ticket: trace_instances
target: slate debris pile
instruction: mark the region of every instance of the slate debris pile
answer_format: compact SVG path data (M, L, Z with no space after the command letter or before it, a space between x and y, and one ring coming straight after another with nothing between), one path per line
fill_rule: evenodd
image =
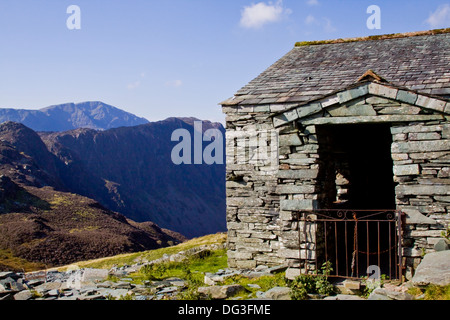
M121 299L140 300L175 300L180 298L179 293L189 289L189 282L185 279L172 277L157 281L146 280L141 284L134 284L131 275L146 265L171 261L181 261L189 256L200 254L206 250L223 248L223 245L202 246L171 255L166 255L159 259L107 269L70 269L64 272L54 271L42 271L30 273L0 272L0 300L117 300ZM412 287L421 287L425 285L450 285L450 269L449 258L450 250L443 250L428 254L418 269L415 276L412 280L402 284L386 283L374 289L366 299L360 296L362 287L360 281L354 281L346 280L341 283L333 283L338 289L338 294L328 297L310 294L308 299L331 300L412 300L424 298L412 296L407 290ZM216 300L230 299L235 300L245 298L236 295L245 291L245 286L238 284L223 284L229 277L242 276L250 279L273 275L286 270L287 266L281 265L276 267L259 266L253 269L221 269L214 273L204 273L204 285L196 289L197 294L206 298ZM256 296L249 300L291 300L291 289L287 286L277 286L265 291L257 284L247 284L248 288L256 289Z

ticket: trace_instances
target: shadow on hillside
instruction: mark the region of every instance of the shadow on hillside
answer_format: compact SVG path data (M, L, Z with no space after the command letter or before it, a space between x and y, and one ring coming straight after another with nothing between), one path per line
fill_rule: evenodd
M31 212L35 209L46 210L50 210L52 206L48 202L30 193L26 190L18 185L9 178L4 176L0 177L0 214L15 212Z

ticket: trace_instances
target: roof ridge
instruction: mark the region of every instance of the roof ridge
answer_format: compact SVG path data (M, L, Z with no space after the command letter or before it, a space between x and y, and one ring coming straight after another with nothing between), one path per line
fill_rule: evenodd
M308 41L296 42L295 47L298 47L314 45L330 44L343 43L357 42L364 41L377 40L394 39L410 37L419 36L430 35L443 34L450 33L450 28L444 28L440 29L436 29L423 31L410 32L390 34L376 35L362 37L344 38L335 39L327 40L322 40Z

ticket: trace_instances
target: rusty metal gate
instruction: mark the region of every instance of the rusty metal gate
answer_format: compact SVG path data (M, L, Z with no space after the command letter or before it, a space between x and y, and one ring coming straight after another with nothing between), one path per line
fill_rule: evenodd
M331 262L333 270L331 276L350 278L360 278L369 274L371 270L376 270L392 279L402 279L402 250L401 246L402 232L402 212L394 210L339 210L325 209L321 210L305 211L299 213L298 233L300 255L301 273L310 273L317 274L324 262Z

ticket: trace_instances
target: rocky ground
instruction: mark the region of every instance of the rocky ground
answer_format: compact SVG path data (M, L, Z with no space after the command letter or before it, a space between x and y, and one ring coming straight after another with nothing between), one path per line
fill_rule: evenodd
M257 279L264 276L274 276L285 270L286 266L272 267L260 267L251 270L221 269L214 273L204 272L204 285L195 288L190 297L182 294L192 289L188 280L175 277L166 278L161 280L145 280L140 284L136 284L132 276L144 266L184 260L195 255L200 255L206 251L223 249L224 244L215 244L201 246L150 261L142 261L132 265L116 266L109 269L80 268L69 268L64 271L51 270L31 273L0 272L0 300L150 300L185 299L245 299L249 298L259 300L291 300L291 288L287 286L276 286L264 291L257 283L249 283L245 285L234 283L224 285L227 279L237 276L253 279ZM406 300L423 299L423 296L411 294L409 289L415 287L421 287L432 284L446 286L450 285L450 249L439 252L428 254L416 271L416 275L409 281L401 284L392 282L382 283L361 283L361 281L347 280L333 283L337 290L336 294L327 297L316 294L310 294L308 299L339 300ZM361 294L367 286L372 286L371 290L365 296ZM249 289L256 290L256 294L247 294Z
M171 261L181 261L188 256L199 254L205 251L218 249L224 245L215 245L211 246L203 246L171 255L166 255L159 259L148 262L138 263L130 266L114 267L110 269L76 268L65 271L44 271L29 273L4 272L0 273L0 300L127 300L153 300L176 299L178 294L188 289L188 282L184 279L173 277L157 281L146 280L143 284L135 284L130 276L144 266ZM222 269L215 273L205 273L205 286L197 288L197 295L210 299L225 299L245 289L240 285L234 284L221 286L217 284L232 276L240 275L251 278L256 278L266 275L271 275L286 268L282 266L273 268L260 268L253 270L240 270ZM258 292L259 298L272 299L288 298L289 293L288 288L275 288L266 292Z

